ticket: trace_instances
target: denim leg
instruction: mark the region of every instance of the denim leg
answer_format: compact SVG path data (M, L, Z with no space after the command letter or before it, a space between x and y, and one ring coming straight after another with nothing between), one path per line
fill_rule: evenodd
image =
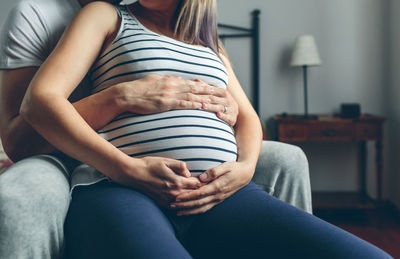
M271 196L251 182L232 196L198 218L186 234L186 249L196 258L338 258L342 259L349 258L391 258L388 254L371 244L339 228L312 215L287 204Z
M192 258L178 240L173 227L168 219L152 199L137 191L105 180L89 186L79 186L74 189L71 204L65 225L66 239L66 250L67 258L73 259L104 258L183 258Z

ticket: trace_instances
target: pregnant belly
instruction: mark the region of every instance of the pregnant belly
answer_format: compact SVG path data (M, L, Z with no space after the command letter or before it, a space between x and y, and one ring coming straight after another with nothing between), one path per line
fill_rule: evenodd
M122 116L112 121L99 132L102 137L109 141L115 146L132 157L159 156L185 161L192 175L197 175L226 161L236 161L237 155L237 148L235 138L231 127L221 120L217 118L215 114L201 110L175 110L149 115L130 115Z

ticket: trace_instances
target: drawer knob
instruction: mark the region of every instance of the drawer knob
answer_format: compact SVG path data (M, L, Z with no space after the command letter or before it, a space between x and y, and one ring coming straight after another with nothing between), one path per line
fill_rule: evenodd
M290 129L288 136L291 137L295 136L296 134L296 132L293 128L291 131Z
M330 128L329 128L322 130L321 133L323 136L329 137L334 136L338 134L338 131L336 129Z

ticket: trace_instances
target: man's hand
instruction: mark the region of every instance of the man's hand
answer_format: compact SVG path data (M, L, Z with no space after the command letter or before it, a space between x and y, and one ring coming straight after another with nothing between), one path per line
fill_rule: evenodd
M187 215L203 213L207 211L224 200L249 183L253 175L254 168L245 162L238 162L230 161L208 170L199 176L199 179L203 182L207 182L207 184L197 189L182 193L177 196L175 202L170 203L170 208L177 210L177 215Z
M238 114L238 106L233 97L229 94L227 90L209 85L201 80L185 80L180 77L170 76L162 76L155 74L150 74L141 79L129 82L122 83L119 87L120 89L119 96L115 97L119 100L119 104L122 108L119 110L142 114L148 114L178 109L202 109L217 113L217 116L232 126L236 123L236 119Z

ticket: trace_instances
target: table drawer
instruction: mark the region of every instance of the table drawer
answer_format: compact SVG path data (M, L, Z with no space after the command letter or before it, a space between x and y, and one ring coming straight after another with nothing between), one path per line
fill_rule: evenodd
M354 137L353 127L351 123L322 123L310 124L308 130L308 140L311 141L353 141Z
M307 140L306 127L305 125L301 124L281 124L279 127L279 133L278 131L279 136L279 140L285 142L302 142Z
M356 138L358 140L372 140L381 139L382 137L381 125L375 123L371 123L365 122L367 123L363 123L359 122L361 123L357 123L355 128Z

